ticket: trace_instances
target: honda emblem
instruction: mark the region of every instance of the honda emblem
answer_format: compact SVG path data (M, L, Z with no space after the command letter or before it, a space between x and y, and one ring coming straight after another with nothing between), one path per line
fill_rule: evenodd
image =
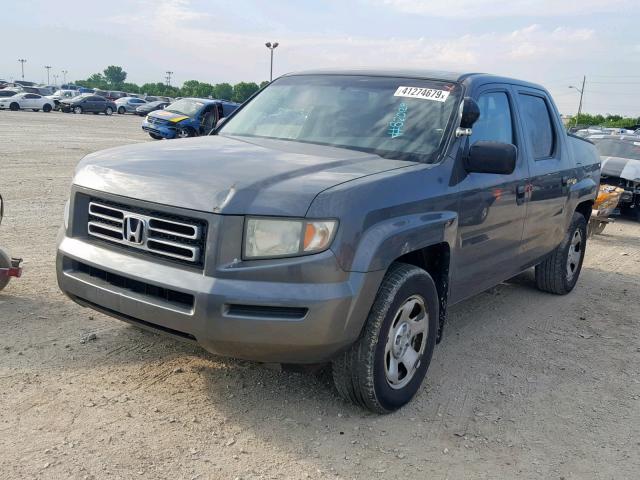
M123 236L126 241L130 243L139 245L143 243L144 239L145 225L145 221L141 218L133 216L127 216L124 220L124 227Z

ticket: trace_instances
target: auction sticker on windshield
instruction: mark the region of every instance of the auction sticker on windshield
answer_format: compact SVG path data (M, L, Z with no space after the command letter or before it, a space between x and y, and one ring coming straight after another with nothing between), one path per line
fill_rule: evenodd
M445 102L450 92L447 91L429 88L417 87L401 86L395 91L394 96L413 98Z

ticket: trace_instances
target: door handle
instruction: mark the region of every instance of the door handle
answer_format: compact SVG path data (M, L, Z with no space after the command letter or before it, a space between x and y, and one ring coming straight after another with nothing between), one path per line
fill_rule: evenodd
M522 184L521 184L516 187L516 201L517 205L521 205L523 204L525 200L526 186Z

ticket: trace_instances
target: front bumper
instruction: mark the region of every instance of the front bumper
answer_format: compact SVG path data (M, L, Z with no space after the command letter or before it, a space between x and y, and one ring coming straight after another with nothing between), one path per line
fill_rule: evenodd
M296 259L286 259L285 269L288 275L282 275L283 263L276 263L272 269L280 271L272 281L265 280L268 275L264 268L257 268L253 280L249 269L234 277L235 272L229 270L220 277L209 276L208 269L201 271L170 264L78 238L69 237L62 233L59 241L57 259L57 279L61 290L78 303L147 329L196 342L212 353L262 362L291 363L317 363L327 361L352 344L358 337L383 276L384 272L340 274L344 277L339 281L310 282L308 275L339 268L332 251Z
M143 120L142 129L147 132L160 136L166 139L171 139L175 138L177 134L177 130L174 125L156 124L149 123L147 120Z

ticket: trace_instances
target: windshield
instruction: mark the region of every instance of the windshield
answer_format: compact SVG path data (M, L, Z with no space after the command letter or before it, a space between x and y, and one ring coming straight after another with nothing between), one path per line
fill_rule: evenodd
M374 153L387 158L428 162L434 162L444 140L444 134L451 120L461 91L456 83L388 77L331 75L299 75L280 78L269 86L226 123L218 133L224 135L269 138L334 146Z
M610 157L616 157L630 159L640 160L640 137L638 141L625 141L617 139L605 139L589 138L596 146L601 156Z
M202 102L190 99L181 99L169 105L165 110L166 111L189 116L193 116L198 110L204 106L204 102Z

